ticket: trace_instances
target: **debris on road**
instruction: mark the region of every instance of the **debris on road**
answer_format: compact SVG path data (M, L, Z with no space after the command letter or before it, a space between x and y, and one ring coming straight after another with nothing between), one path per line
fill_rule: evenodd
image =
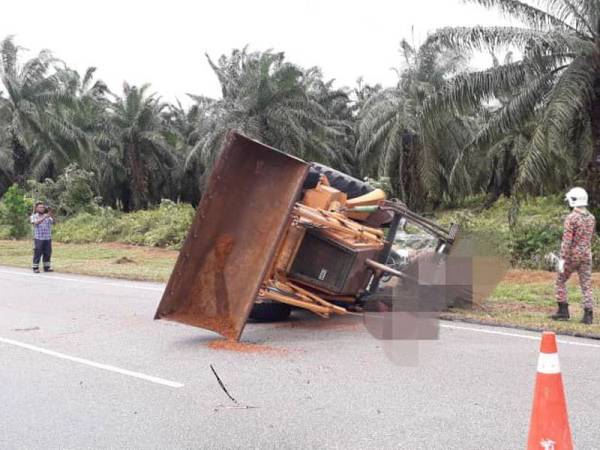
M222 350L243 353L265 353L282 355L287 354L287 349L283 348L277 348L265 345L252 343L248 343L224 339L218 339L210 342L208 345L209 348L215 350Z
M235 406L220 405L215 408L215 413L219 408L232 409L254 409L258 408L254 406L242 405L231 395L220 378L212 364L209 365L220 386L227 396L233 402Z
M12 330L12 331L19 332L27 332L34 331L38 331L41 329L37 326L33 327L25 328L17 328Z

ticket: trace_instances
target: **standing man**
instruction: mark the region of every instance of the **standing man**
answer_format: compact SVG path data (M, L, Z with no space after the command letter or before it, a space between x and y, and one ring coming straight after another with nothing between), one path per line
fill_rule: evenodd
M568 307L566 283L573 272L577 271L583 296L584 315L581 322L585 324L593 324L593 292L591 283L592 261L591 243L595 230L595 217L587 210L588 200L588 194L584 189L577 187L570 190L566 195L565 199L573 210L565 219L556 284L556 296L558 303L558 311L550 317L555 320L568 320L570 316Z
M36 202L31 219L34 230L34 246L33 263L32 267L34 273L40 273L39 267L40 259L43 259L43 264L44 272L52 272L51 265L52 241L52 225L54 220L51 214L51 210L45 206L43 202Z

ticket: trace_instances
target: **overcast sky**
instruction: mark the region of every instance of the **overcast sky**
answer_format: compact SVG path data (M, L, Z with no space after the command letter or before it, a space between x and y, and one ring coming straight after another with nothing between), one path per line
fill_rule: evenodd
M369 83L394 84L395 74L389 69L400 64L398 44L403 37L411 40L411 27L414 26L416 43L421 42L429 32L443 26L507 24L506 20L493 11L457 0L293 0L212 0L207 2L178 0L161 1L105 0L98 2L70 0L21 0L6 3L0 7L0 35L15 35L17 44L36 52L45 47L80 72L89 66L97 66L97 76L106 81L111 89L119 91L124 79L133 84L151 83L154 90L168 100L184 99L187 92L215 97L220 95L219 85L203 54L208 53L214 58L248 44L252 50L283 50L289 60L305 67L320 65L326 78L335 78L338 86L353 86L360 75ZM485 65L488 59L479 57L476 65Z

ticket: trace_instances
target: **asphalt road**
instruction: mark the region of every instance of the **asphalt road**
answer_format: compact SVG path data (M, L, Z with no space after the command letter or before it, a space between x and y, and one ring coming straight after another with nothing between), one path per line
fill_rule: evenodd
M325 321L301 314L287 324L249 324L243 334L245 341L272 346L279 352L243 353L212 349L207 345L217 337L208 331L152 319L163 285L58 274L32 274L20 269L0 267L0 449L98 448L173 448L506 449L525 448L539 344L535 333L443 322L439 340L421 345L418 367L396 366L386 355L381 341L375 340L355 317ZM579 449L600 449L600 341L566 338L558 344L575 445ZM213 364L226 387L242 407L237 407L222 391L208 365Z

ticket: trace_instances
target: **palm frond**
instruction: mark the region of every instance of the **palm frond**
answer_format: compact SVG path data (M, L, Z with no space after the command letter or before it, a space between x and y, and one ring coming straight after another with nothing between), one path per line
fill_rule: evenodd
M567 53L571 52L591 54L595 51L595 45L592 40L558 30L540 30L511 26L493 27L474 26L476 27L448 27L439 29L428 37L425 46L436 46L464 51L485 51L511 47L526 48L541 54L546 54L550 51L556 53Z
M525 2L517 0L468 0L469 2L481 5L489 9L496 8L504 14L520 21L535 29L547 30L548 29L563 29L575 32L579 32L568 22L568 18L563 15L554 15Z

